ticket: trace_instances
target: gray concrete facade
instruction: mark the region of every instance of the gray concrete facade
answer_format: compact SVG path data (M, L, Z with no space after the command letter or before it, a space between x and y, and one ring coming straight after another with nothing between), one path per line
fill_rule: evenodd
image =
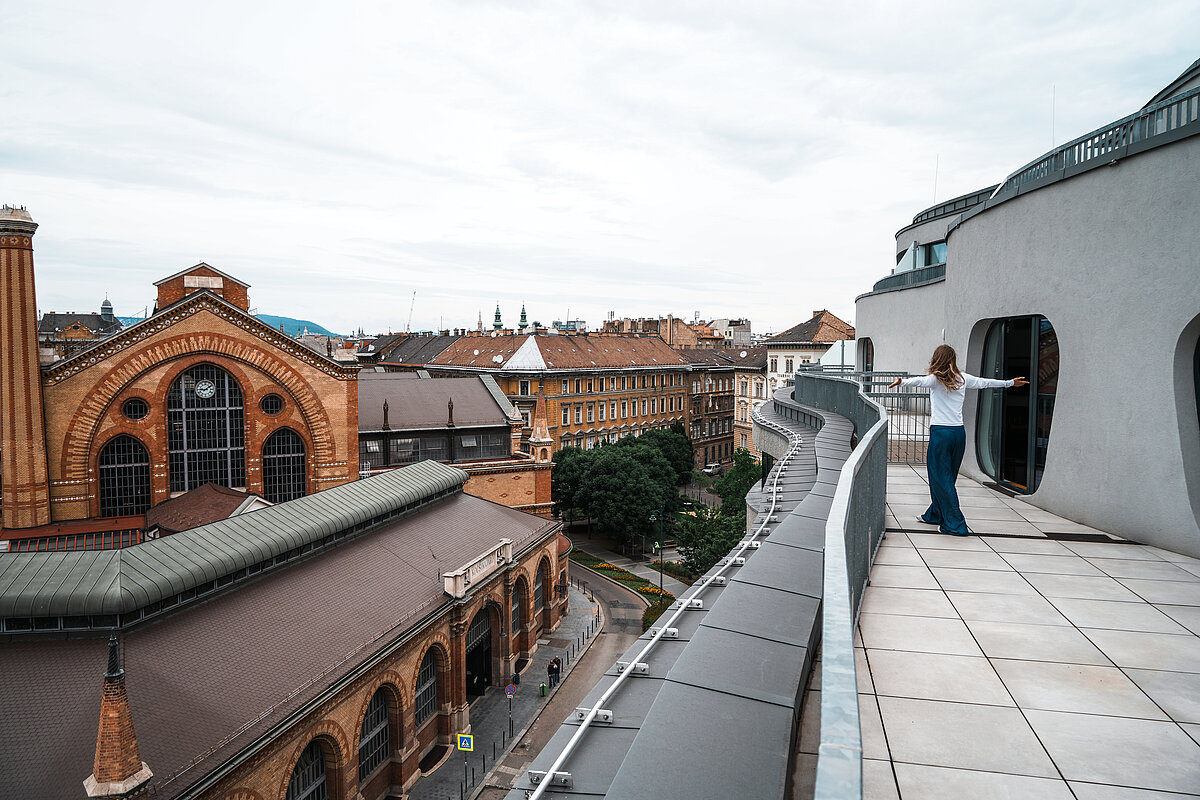
M963 369L979 374L986 331L997 318L1044 315L1058 335L1060 362L1057 393L1042 482L1025 500L1041 508L1136 541L1195 556L1200 555L1200 427L1195 369L1200 325L1200 129L1194 121L1161 144L1119 154L1103 166L1065 172L968 211L949 231L945 280L857 298L857 336L873 340L875 369L922 372L935 345L945 341L957 348ZM970 393L964 411L969 447L962 473L978 480L989 480L975 457L977 393ZM929 225L902 229L903 246Z

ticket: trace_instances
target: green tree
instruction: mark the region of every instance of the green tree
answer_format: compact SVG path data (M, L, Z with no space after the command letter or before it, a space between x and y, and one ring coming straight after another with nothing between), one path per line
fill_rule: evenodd
M555 453L551 479L551 497L554 504L554 513L569 522L574 511L584 510L580 493L586 474L589 463L587 451L571 446L566 446Z
M650 526L649 517L664 501L661 476L658 480L644 460L653 463L654 459L646 458L646 452L634 448L606 447L587 452L588 463L579 494L580 505L595 522L600 531L620 542L631 542L648 532Z
M742 448L735 451L733 458L733 466L720 478L714 484L714 489L721 498L723 507L727 507L728 511L740 510L744 517L745 509L744 501L748 491L761 479L761 468L749 450Z
M618 448L632 455L646 469L648 478L654 483L662 499L663 507L668 519L672 517L674 512L680 507L681 498L678 493L676 472L666 456L653 442L641 442L648 437L644 435L636 439L629 437L621 442L629 441L633 444L619 446Z
M691 514L679 514L675 537L680 559L687 568L698 574L706 573L741 540L745 531L745 513L726 513L720 508L711 508L700 506Z
M621 440L619 444L628 446L651 445L660 451L672 467L675 486L685 485L689 481L693 468L693 448L690 440L683 431L682 425L676 421L670 429L651 429L639 437L627 437Z

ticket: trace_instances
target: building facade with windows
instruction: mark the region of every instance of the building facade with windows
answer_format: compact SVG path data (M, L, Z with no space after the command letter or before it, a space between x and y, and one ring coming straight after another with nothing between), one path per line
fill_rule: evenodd
M816 364L835 343L855 339L855 328L827 310L816 310L810 319L765 340L760 344L767 350L767 362L766 371L768 396L792 378L796 371L807 365Z
M689 389L689 412L686 430L692 442L695 466L698 470L711 463L725 463L731 460L736 444L734 429L734 396L736 385L735 370L741 360L736 352L725 349L701 348L679 350L682 357L690 364L692 369L687 378Z
M956 347L962 368L985 377L1028 376L1028 389L969 393L964 413L969 445L962 472L993 484L1049 511L1145 543L1200 557L1200 263L1200 228L1195 222L1200 190L1200 60L1132 114L1055 149L1009 175L998 187L965 195L921 212L896 236L901 267L856 300L858 368L922 372L935 345L946 342ZM908 252L944 242L944 264L906 263Z
M768 396L766 371L767 363L767 351L764 346L743 348L739 353L746 353L739 360L735 370L734 445L736 449L747 449L758 459L761 454L754 441L752 417L754 409L766 401Z
M676 421L686 425L689 363L656 336L528 334L489 337L469 336L458 338L424 365L431 374L448 375L490 374L523 420L522 450L532 452L539 395L543 406L551 453L567 445L588 449L651 429L666 428Z
M210 482L260 495L269 502L286 501L352 480L357 476L357 366L341 364L304 348L248 313L247 285L204 263L159 281L156 313L64 358L38 366L32 239L37 226L25 210L5 206L0 212L0 322L7 334L0 341L0 407L3 411L0 470L0 542L57 532L74 521L102 520L107 530L138 530L149 507Z

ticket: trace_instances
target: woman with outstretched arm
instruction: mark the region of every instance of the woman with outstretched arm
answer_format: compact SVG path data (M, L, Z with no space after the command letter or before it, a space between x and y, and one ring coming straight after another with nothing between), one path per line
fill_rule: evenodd
M981 378L962 372L957 365L956 352L950 345L942 344L935 348L926 375L895 380L889 387L912 386L929 388L932 408L927 460L927 469L931 499L931 504L924 514L916 518L918 522L939 527L941 533L966 537L970 532L960 508L955 482L965 451L966 441L962 412L967 389L1020 387L1029 384L1025 377L1003 380Z

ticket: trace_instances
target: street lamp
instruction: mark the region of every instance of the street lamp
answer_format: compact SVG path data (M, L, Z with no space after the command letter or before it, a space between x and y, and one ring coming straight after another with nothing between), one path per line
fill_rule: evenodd
M658 541L654 542L654 547L658 554L659 567L660 577L658 603L661 607L663 595L663 561L662 544L663 538L662 534L663 516L663 511L660 507L660 510L651 514L649 521L653 522L658 521Z

